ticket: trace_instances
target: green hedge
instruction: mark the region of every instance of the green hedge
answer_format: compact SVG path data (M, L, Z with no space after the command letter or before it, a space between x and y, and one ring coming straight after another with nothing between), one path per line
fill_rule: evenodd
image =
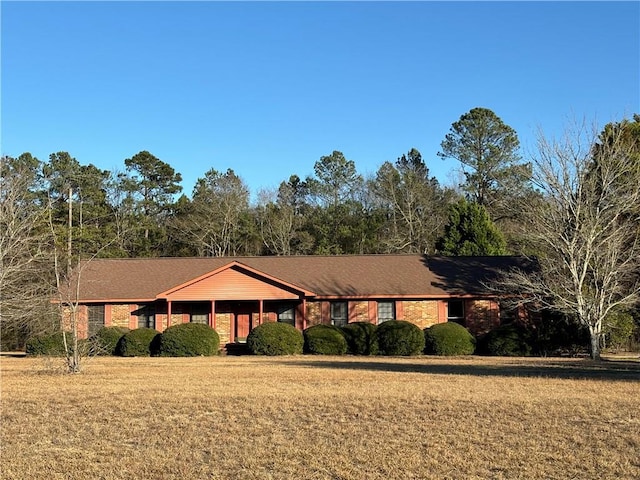
M379 350L377 337L376 333L377 329L377 325L366 322L353 322L341 327L347 346L347 353L355 355L377 355Z
M301 332L291 325L285 323L275 322L268 322L260 325L253 329L247 337L247 346L252 353L258 355L267 355L271 356L280 355L285 355L302 354L304 341L302 332Z
M53 334L40 335L29 338L26 343L26 353L29 355L65 356L65 352L62 332L58 332ZM66 337L68 346L72 344L72 338L70 333L67 333Z
M344 355L347 350L347 343L343 334L339 328L331 325L316 325L306 329L303 333L304 341L304 353L326 355Z
M475 337L464 327L454 322L448 322L434 325L424 330L425 347L424 352L431 355L451 356L460 355L470 355L474 353L475 349Z
M116 348L119 341L124 335L130 331L130 329L125 327L112 326L108 327L101 327L90 339L91 348L93 353L99 355L116 355Z
M35 336L28 339L25 347L27 355L65 356L66 353L64 348L63 335L61 331L55 333ZM78 339L78 348L80 355L84 356L90 353L89 344L86 339ZM66 332L66 339L70 355L72 353L73 345L73 340L71 332Z
M425 338L421 329L416 325L407 321L397 320L392 320L383 323L377 327L376 333L378 344L380 354L390 356L409 356L421 354L423 352L425 344Z
M155 354L156 346L160 333L156 330L152 328L139 328L130 331L121 337L116 347L116 354L123 357L146 356L150 356L152 353ZM155 346L152 348L152 343Z
M478 353L483 355L504 356L527 356L531 354L530 338L528 332L523 328L515 324L505 324L487 333L478 343Z
M220 340L218 333L208 325L195 323L186 323L172 326L166 329L159 338L158 355L168 357L212 356L217 354L219 350Z

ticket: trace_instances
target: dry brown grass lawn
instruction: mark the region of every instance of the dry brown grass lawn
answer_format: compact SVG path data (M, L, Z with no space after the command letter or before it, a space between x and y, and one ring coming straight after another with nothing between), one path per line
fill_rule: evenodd
M40 358L4 358L0 359L2 413L0 478L21 480L56 479L531 479L640 479L640 363L607 362L600 366L584 360L467 358L463 359L318 357L303 356L282 358L228 357L186 359L126 358L90 359L83 374L70 376L53 373Z

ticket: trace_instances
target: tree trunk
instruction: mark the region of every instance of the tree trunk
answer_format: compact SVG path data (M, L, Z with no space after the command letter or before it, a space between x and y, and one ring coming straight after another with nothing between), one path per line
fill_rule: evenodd
M600 334L590 331L590 356L592 360L599 361L601 360L600 351Z

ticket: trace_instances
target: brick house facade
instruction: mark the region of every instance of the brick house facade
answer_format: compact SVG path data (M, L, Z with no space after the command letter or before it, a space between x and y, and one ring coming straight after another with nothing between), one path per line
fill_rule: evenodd
M149 327L162 331L173 325L190 322L206 323L216 329L223 344L244 340L251 329L264 322L287 322L301 330L316 324L342 324L359 321L377 324L387 321L406 320L422 328L449 321L461 323L476 335L484 334L501 323L500 301L488 286L502 272L513 267L528 268L526 261L519 257L431 257L420 255L349 255L335 256L109 259L92 260L83 265L77 278L79 297L72 301L79 304L80 333L85 337L103 326L118 326L130 328Z

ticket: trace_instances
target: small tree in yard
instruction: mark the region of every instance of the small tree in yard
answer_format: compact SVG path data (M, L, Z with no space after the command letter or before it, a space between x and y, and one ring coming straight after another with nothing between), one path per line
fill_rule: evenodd
M65 151L51 156L51 162L45 170L45 180L48 186L46 193L47 201L46 209L52 246L53 268L58 295L57 302L59 309L67 373L80 373L82 358L93 350L87 342L81 341L80 293L82 282L82 271L90 265L91 261L117 240L116 235L88 245L82 241L82 235L92 218L88 213L88 207L93 202L95 206L105 206L103 196L108 172L92 173L92 169L85 171ZM61 168L60 165L71 165L71 168ZM60 218L64 212L64 222ZM96 190L99 194L91 196Z
M511 291L517 291L528 305L564 313L587 328L590 336L591 359L599 360L604 322L608 315L617 310L635 305L640 296L640 163L638 139L630 141L628 134L628 122L608 125L599 137L596 130L588 133L583 126L570 132L560 141L549 141L540 135L537 154L533 160L535 184L543 197L538 201L527 205L526 218L530 239L540 253L538 274L515 271L505 277L501 285Z

